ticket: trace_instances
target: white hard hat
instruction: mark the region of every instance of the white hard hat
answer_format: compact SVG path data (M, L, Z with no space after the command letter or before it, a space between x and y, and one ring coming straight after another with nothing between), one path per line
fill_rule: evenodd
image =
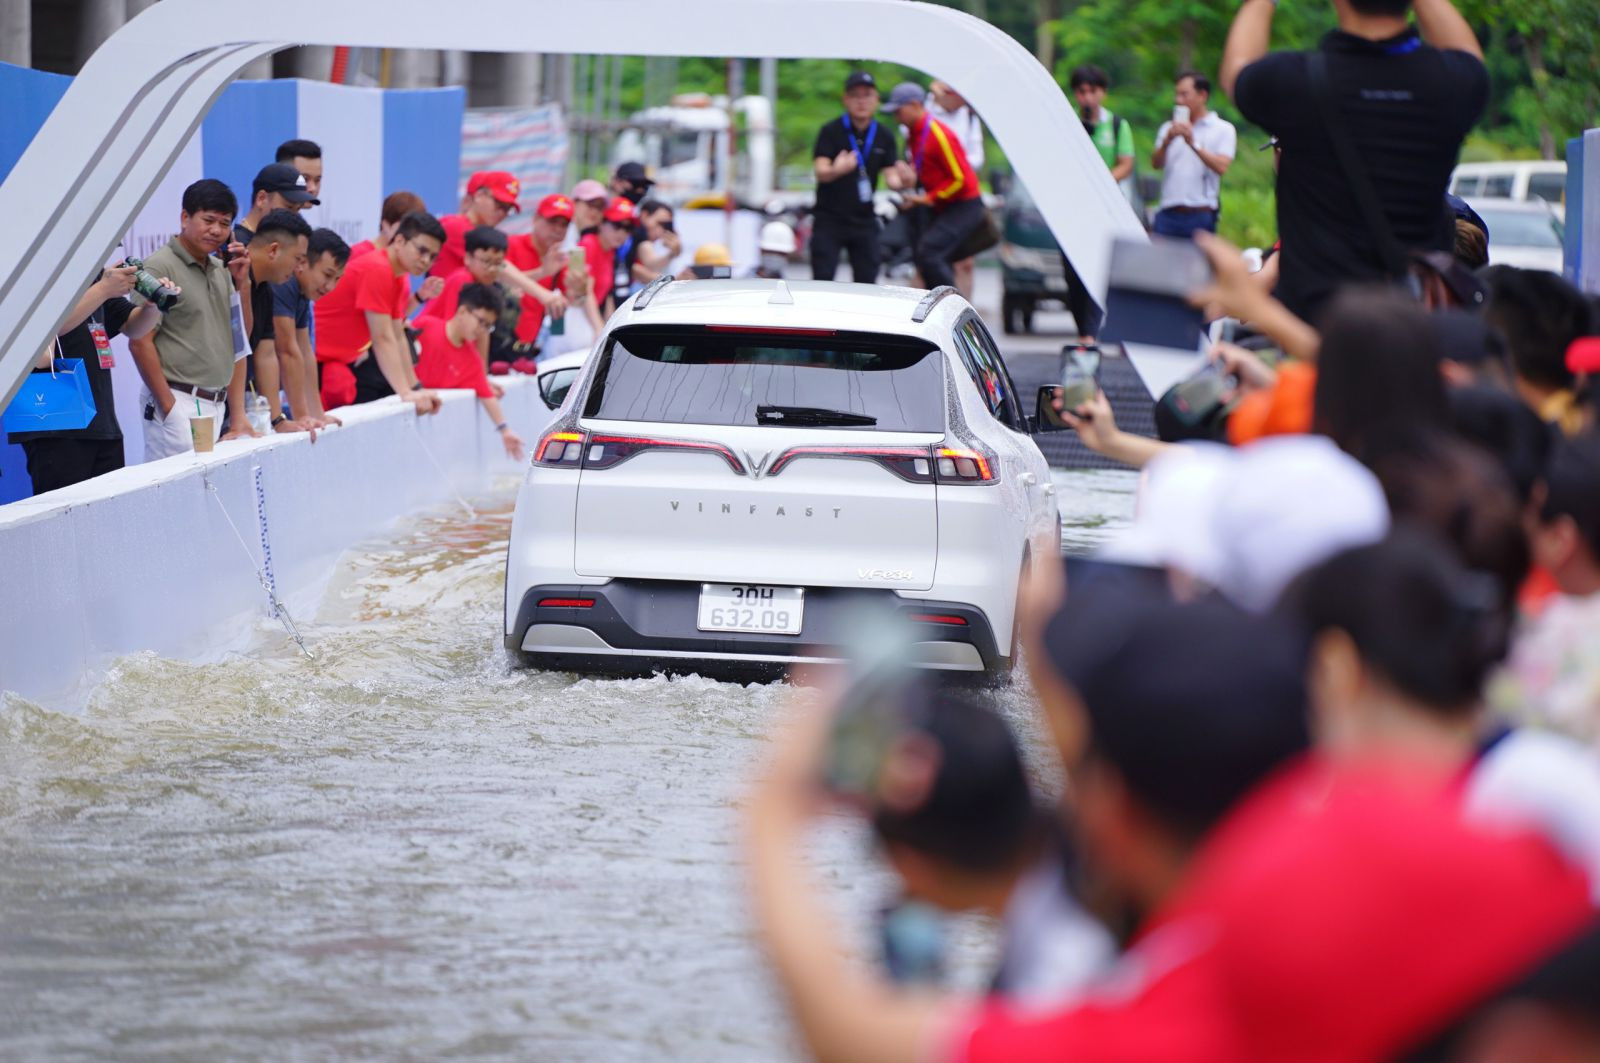
M759 249L764 252L770 252L788 255L795 253L797 246L796 238L793 229L787 224L781 221L773 221L763 225L759 235Z

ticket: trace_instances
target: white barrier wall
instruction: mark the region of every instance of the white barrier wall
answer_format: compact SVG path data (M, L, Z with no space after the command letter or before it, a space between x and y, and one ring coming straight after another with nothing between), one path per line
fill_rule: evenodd
M250 559L261 565L266 550L280 600L309 615L341 552L403 516L485 489L495 477L517 473L480 405L468 391L448 391L440 413L422 418L393 398L337 411L345 425L320 434L313 445L304 433L221 443L213 454L179 456L129 468L65 489L0 507L0 697L9 692L55 708L79 704L112 658L139 651L192 660L207 660L248 642L270 610ZM531 377L504 378L506 419L530 444L549 418ZM227 521L230 517L245 540L250 560Z

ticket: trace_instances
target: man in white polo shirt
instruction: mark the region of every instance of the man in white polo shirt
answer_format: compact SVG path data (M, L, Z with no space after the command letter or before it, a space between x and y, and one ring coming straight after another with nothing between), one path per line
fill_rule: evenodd
M1196 230L1216 231L1220 205L1220 181L1235 157L1237 134L1234 126L1208 109L1211 85L1206 75L1186 71L1176 79L1174 120L1163 124L1158 131L1151 164L1164 173L1160 207L1152 225L1156 234L1190 239Z

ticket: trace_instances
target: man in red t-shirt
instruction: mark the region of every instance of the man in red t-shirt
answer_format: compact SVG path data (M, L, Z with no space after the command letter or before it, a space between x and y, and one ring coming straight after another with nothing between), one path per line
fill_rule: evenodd
M465 233L478 226L497 227L512 211L519 211L520 184L512 174L504 171L478 171L469 178L463 213L442 216L439 220L446 234L443 247L430 272L432 276L445 278L463 266L465 255Z
M507 454L512 460L520 461L523 456L523 440L507 425L501 404L487 378L479 349L494 328L502 305L502 297L495 286L471 282L460 290L455 311L448 319L437 316L419 319L419 359L416 366L417 376L424 386L435 388L470 388L478 397L500 437Z
M559 193L545 196L538 204L530 233L510 238L507 256L508 265L539 285L548 295L544 297L524 295L515 335L518 345L535 343L546 313L554 321L562 319L568 310L566 259L560 250L574 217L575 205L570 197ZM593 324L598 335L599 324L597 315Z
M984 222L985 212L977 177L957 136L925 110L926 89L908 81L896 86L882 110L893 115L907 131L907 150L911 163L900 162L886 174L886 181L893 189L907 189L920 184L923 191L901 195L905 205L930 207L933 219L917 243L914 260L924 284L930 288L954 284L952 263L961 244Z
M598 230L580 238L579 246L584 250L587 268L592 281L591 298L602 321L614 311L613 291L615 276L615 255L633 232L635 221L635 207L629 200L619 197L610 203L604 213Z
M418 414L438 411L438 395L420 389L414 380L407 340L402 329L410 296L409 276L423 276L439 251L444 235L439 222L429 214L414 211L403 218L387 248L370 252L350 263L335 289L313 306L322 402L326 410L395 394L416 406Z

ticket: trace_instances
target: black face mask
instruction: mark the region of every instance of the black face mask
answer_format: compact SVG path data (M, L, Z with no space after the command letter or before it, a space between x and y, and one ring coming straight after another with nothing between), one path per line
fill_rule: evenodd
M650 186L638 184L630 184L622 194L624 198L636 205L640 203L644 198Z

